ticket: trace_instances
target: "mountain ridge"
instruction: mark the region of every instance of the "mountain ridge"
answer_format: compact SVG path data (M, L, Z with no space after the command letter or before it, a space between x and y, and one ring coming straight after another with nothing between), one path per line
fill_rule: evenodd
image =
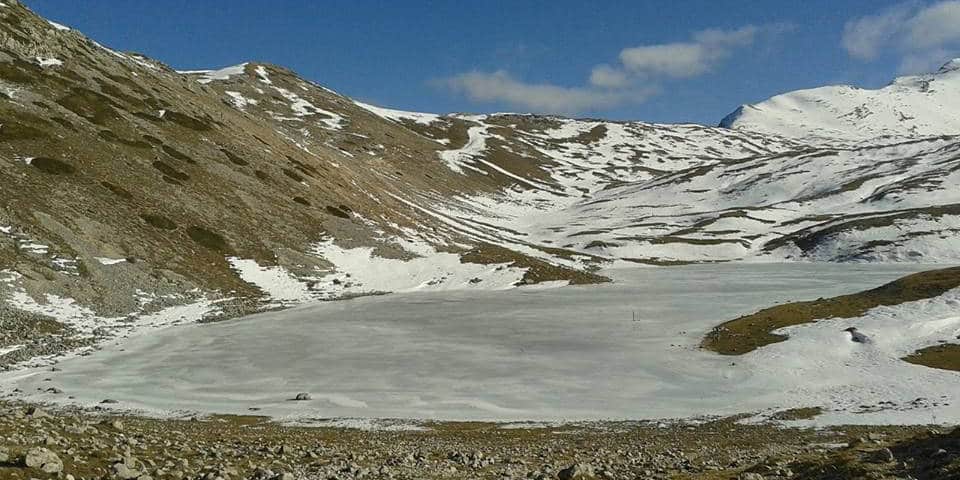
M943 106L960 102L960 57L947 62L935 73L898 77L886 86L876 89L865 89L849 85L837 85L798 90L777 95L758 103L741 105L722 120L718 125L727 128L740 128L818 143L857 142L893 142L904 138L950 134L960 131L960 116Z

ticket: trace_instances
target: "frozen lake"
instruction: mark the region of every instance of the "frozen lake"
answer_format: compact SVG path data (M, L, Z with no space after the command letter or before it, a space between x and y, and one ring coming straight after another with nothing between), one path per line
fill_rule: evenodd
M920 265L730 264L610 271L618 282L608 285L546 289L396 294L312 305L220 323L169 328L107 346L97 353L60 362L61 371L23 371L0 376L0 382L31 392L54 385L66 393L30 395L33 400L62 401L71 394L79 404L95 404L108 397L120 401L119 407L142 409L158 413L180 411L250 414L302 419L342 417L519 420L644 419L749 412L773 408L822 405L836 410L821 421L866 422L926 422L960 416L960 408L945 406L957 393L960 375L910 365L896 359L903 341L864 347L849 341L840 324L825 322L796 331L796 338L740 357L724 357L696 348L704 333L721 322L777 303L850 293L880 285L908 273L937 267ZM928 405L873 413L854 413L852 409L867 402L890 401L898 405L920 397L939 398ZM949 335L951 324L941 322L923 337ZM876 324L880 336L903 336L881 322ZM940 320L951 305L925 309ZM310 392L312 401L288 401L299 392ZM870 323L845 321L870 334Z

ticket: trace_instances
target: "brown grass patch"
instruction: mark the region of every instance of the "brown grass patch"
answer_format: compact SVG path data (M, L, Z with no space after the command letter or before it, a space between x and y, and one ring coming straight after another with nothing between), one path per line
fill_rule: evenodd
M175 179L181 181L185 181L190 179L189 175L185 173L179 171L161 161L156 161L152 163L152 166L167 176Z
M197 226L192 226L187 229L187 233L190 238L197 243L209 249L224 253L230 251L229 243L219 234L203 227Z
M508 264L512 267L528 269L522 279L520 284L533 284L550 281L558 281L567 280L571 285L580 284L593 284L609 282L609 278L591 273L552 264L542 260L526 256L514 251L499 246L488 244L483 244L461 255L461 263L490 264Z
M713 329L702 341L701 347L724 355L742 355L769 344L785 341L787 336L771 333L775 330L790 326L813 322L819 319L838 318L852 318L862 316L869 310L878 306L893 305L939 296L949 290L960 286L960 266L923 272L907 276L877 288L853 294L811 301L797 302L776 306L726 322Z
M141 217L145 222L151 226L159 229L168 230L173 230L177 228L177 224L165 217L160 215L154 214L142 214Z
M76 172L76 168L71 165L59 160L45 157L36 157L31 160L30 165L45 173L53 175L68 175Z
M781 411L770 416L770 420L783 421L789 421L806 420L811 419L821 414L824 410L820 407L803 407L799 408L795 408Z
M948 343L927 347L919 350L903 358L906 362L929 367L960 372L960 344L952 344Z

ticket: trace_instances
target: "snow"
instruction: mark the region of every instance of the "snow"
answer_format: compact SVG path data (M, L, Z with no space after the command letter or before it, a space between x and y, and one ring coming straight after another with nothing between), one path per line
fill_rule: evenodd
M100 264L108 266L127 262L126 258L118 258L98 257L94 257Z
M179 74L192 75L200 75L197 81L202 84L207 84L214 81L223 81L228 80L233 76L244 74L247 63L240 64L215 70L204 70L178 71Z
M58 23L48 20L47 21L48 23L57 30L62 31L69 31L72 30L68 27Z
M0 282L5 283L13 283L20 279L22 276L20 273L10 269L0 269Z
M291 102L290 109L296 117L304 117L318 114L328 117L319 119L327 128L336 130L342 128L344 120L343 116L330 111L319 108L297 94L281 87L273 86L272 88L279 93L286 99ZM259 74L263 67L258 67ZM265 69L262 75L266 75Z
M238 274L242 280L256 286L269 296L272 302L281 305L302 303L313 299L317 296L311 293L305 283L301 282L280 266L261 266L254 260L235 257L228 257L227 259L231 266Z
M35 58L38 65L42 67L61 66L64 62L60 60L55 58L37 56Z
M869 140L873 143L890 143L907 138L942 135L954 135L960 132L960 113L954 108L944 107L960 104L960 59L954 59L942 67L937 73L899 78L887 86L874 90L842 85L801 90L778 95L760 103L740 107L721 122L721 126L794 138L817 143L855 143Z
M22 345L12 345L10 346L0 347L0 357L1 357L10 353L12 353L22 348L24 346Z
M255 73L257 74L258 80L262 83L270 85L272 82L269 77L269 74L266 69L263 65L256 66Z
M417 199L410 203L468 237L518 249L532 244L556 246L609 259L650 259L658 261L803 261L958 262L960 255L953 232L960 227L960 216L948 209L941 213L919 213L934 206L960 204L960 191L950 187L960 180L956 166L960 144L957 137L933 138L869 148L808 147L777 138L768 139L740 130L555 119L556 127L538 131L515 130L515 138L550 158L554 163L538 165L553 181L531 180L485 158L496 147L489 144L491 123L483 120L468 128L469 140L463 148L440 152L440 157L451 170L466 175L466 167L484 175L503 174L515 181L498 192ZM824 230L851 220L900 215L892 224L851 228L820 238L816 248L800 252L790 241L785 247L767 249L768 243L791 233ZM587 146L576 137L602 127ZM533 256L550 257L534 250Z
M260 102L254 99L248 98L242 95L242 93L234 91L224 91L230 97L229 100L232 105L236 108L241 110L245 110L248 106L252 105L256 105Z
M376 115L386 119L401 122L405 120L409 120L418 124L427 125L440 120L440 116L435 114L427 113L403 111L380 107L357 101L353 101L356 105Z
M487 130L488 126L473 126L468 128L468 141L463 147L439 152L440 157L452 171L461 174L465 174L464 168L477 169L470 165L477 157L481 156L486 148L485 134Z
M319 279L316 288L325 292L328 298L368 293L452 290L498 290L511 288L524 277L525 269L496 264L489 265L461 263L459 254L438 252L425 243L408 241L402 246L417 257L408 259L385 258L374 255L372 247L342 248L331 241L316 243L313 253L333 264L335 272Z
M32 242L25 243L18 244L19 249L28 253L43 255L49 253L49 246L43 244Z
M151 70L157 71L161 70L161 67L150 59L136 54L132 54L127 57L135 63L143 67L147 68ZM131 72L134 77L139 75L135 72Z
M167 307L151 313L136 312L114 317L105 317L82 305L73 299L47 293L40 302L35 299L22 289L17 289L9 293L7 301L10 306L26 311L49 316L73 328L82 335L91 335L97 328L103 328L116 334L131 337L136 336L158 329L195 322L209 315L218 313L220 309L216 301L205 298L192 299L181 296L170 296L171 300L180 300L184 303Z
M773 265L728 265L616 270L617 284L548 290L418 292L321 303L214 324L188 325L134 337L87 356L61 361L62 372L45 373L80 404L94 405L106 396L119 399L122 407L160 415L186 411L242 414L252 407L287 422L324 418L347 422L376 418L521 421L678 418L822 406L826 411L809 424L960 422L960 410L953 406L960 396L957 374L909 364L899 357L960 334L960 290L935 299L875 309L862 318L824 321L788 329L790 339L739 357L720 356L697 348L703 334L720 322L779 302L840 294L872 287L927 266ZM0 374L0 384L21 389L28 400L74 402L66 398L33 393L42 378L20 372ZM855 326L875 340L869 345L853 343L843 328ZM286 401L298 392L310 392L313 401Z

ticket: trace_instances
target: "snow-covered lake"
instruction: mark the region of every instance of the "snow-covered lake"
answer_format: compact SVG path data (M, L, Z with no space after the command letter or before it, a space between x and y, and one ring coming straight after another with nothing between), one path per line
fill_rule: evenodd
M68 394L78 403L95 404L106 397L121 401L117 406L157 412L184 411L270 415L291 419L351 417L512 420L646 419L735 413L801 406L822 406L832 409L817 422L903 422L960 421L960 407L950 406L960 394L960 374L911 365L897 359L904 351L960 333L960 303L949 295L932 302L917 302L908 309L887 309L872 318L823 322L793 329L791 340L739 357L723 357L696 348L704 333L720 322L775 304L859 291L932 266L913 265L759 264L720 265L614 270L615 284L547 289L396 294L317 304L220 323L168 328L111 345L92 355L62 361L59 371L23 371L0 375L5 391L17 386L27 392L56 385L64 394L31 393L32 400L65 401ZM871 346L853 343L842 329L853 324L877 340ZM862 406L888 400L896 406L876 413L858 413ZM312 401L288 401L299 392L310 392Z

